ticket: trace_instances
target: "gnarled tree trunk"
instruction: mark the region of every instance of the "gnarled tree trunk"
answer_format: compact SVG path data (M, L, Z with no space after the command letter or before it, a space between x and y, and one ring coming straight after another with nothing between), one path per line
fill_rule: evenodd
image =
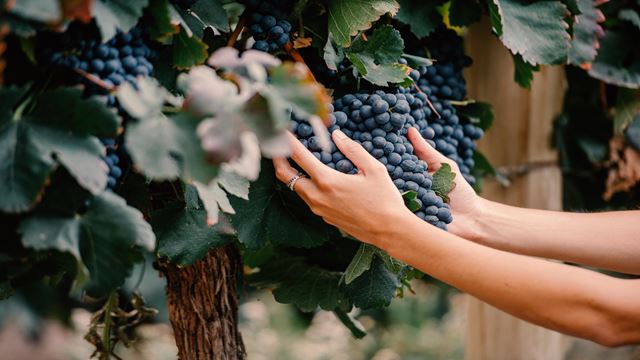
M203 359L212 360L229 360L244 359L246 355L237 321L238 301L236 288L238 276L241 269L240 258L236 248L232 245L212 249L202 260L189 267L179 267L173 264L165 263L158 264L167 281L166 289L169 315L173 328L180 359L187 360Z

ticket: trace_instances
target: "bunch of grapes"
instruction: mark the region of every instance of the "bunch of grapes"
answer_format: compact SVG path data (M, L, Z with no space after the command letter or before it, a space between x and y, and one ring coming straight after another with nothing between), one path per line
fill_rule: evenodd
M426 119L416 124L424 138L440 152L457 163L463 176L470 184L474 184L476 180L471 171L475 165L474 156L476 148L476 141L483 136L483 131L479 128L458 116L456 109L450 101L458 101L466 98L466 85L463 75L463 69L471 64L471 59L464 54L462 39L452 30L440 28L425 40L431 55L436 61L432 66L424 67L412 71L410 75L416 84L408 89L401 88L398 92L407 93L413 93L420 92L426 94L433 107L424 108Z
M395 185L400 192L415 191L420 208L416 212L417 216L431 224L446 230L446 225L452 221L451 212L448 205L432 190L432 177L428 171L428 165L414 154L413 146L406 137L409 128L416 126L417 122L425 120L426 95L422 93L388 93L378 90L371 94L367 93L347 94L334 102L329 131L339 129L358 143L385 166ZM344 173L354 174L358 171L351 162L332 144L329 152L323 151L320 142L309 124L305 122L293 121L293 131L303 144L321 161L328 166Z
M122 170L120 166L120 157L117 152L118 145L115 140L110 138L106 139L101 140L106 149L106 154L103 158L103 160L107 166L108 172L107 189L114 190L116 186L118 180L122 175Z
M426 69L426 72L420 78L417 83L420 88L428 95L432 95L442 99L461 100L465 98L466 94L466 83L464 79L463 72L464 68L470 66L472 62L470 57L465 55L464 51L462 38L452 30L444 28L438 28L435 32L425 39L425 45L430 51L429 57L435 60L434 64Z
M256 40L253 46L254 49L266 52L273 52L283 47L290 41L292 26L290 22L286 20L287 16L285 10L291 1L281 1L276 3L275 1L267 1L249 0L245 3L249 11L249 29L254 39Z
M150 60L154 55L151 49L147 44L140 28L136 26L127 33L119 31L114 37L103 43L94 24L88 25L73 22L63 34L42 33L39 40L48 46L40 47L38 58L41 63L48 64L67 70L72 74L67 80L72 84L84 83L86 96L99 95L106 95L107 105L116 108L125 121L129 117L119 104L116 98L110 91L112 87L128 82L135 86L137 76L150 76L154 70ZM107 151L104 160L108 168L108 183L107 188L113 190L122 174L122 136L117 139L101 139ZM89 78L98 79L98 83ZM84 73L89 76L80 76Z

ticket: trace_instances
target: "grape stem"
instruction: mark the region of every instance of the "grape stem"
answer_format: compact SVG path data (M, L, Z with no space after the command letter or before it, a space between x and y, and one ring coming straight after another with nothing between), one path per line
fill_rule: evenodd
M226 45L226 46L230 47L234 46L238 39L240 34L244 28L247 20L247 16L248 16L247 10L245 10L241 15L236 26L230 36Z
M111 333L112 315L111 317L112 309L116 302L117 293L114 289L110 294L104 309L104 320L103 339L102 339L104 347L107 352L111 352L111 342L110 344L111 337Z
M109 92L113 91L116 87L117 86L110 86L106 84L103 80L98 77L79 69L74 69L75 72L84 78L88 80L102 88L109 91Z

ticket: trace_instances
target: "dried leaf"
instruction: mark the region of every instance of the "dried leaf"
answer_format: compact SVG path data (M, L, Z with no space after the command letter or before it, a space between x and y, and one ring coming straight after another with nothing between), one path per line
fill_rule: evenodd
M610 168L606 184L606 189L603 198L608 201L617 193L629 191L633 187L640 182L640 153L631 147L625 145L624 137L620 136L616 136L610 142L610 158L608 163Z

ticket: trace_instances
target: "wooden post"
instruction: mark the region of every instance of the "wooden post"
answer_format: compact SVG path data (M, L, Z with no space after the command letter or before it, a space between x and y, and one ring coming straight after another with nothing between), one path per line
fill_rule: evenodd
M512 58L508 51L492 33L487 18L482 22L469 28L466 40L467 53L475 60L466 75L468 85L469 97L491 103L496 117L494 125L480 143L479 148L496 167L512 167L533 164L530 171L520 177L513 179L509 187L505 187L494 181L486 181L482 195L486 198L510 205L534 208L558 210L562 208L561 185L561 172L555 164L557 157L556 151L551 148L552 120L560 113L565 90L564 68L560 67L544 67L535 77L530 90L520 89L513 79L514 69ZM522 321L469 296L467 312L466 358L470 360L531 359L562 360L573 338Z

